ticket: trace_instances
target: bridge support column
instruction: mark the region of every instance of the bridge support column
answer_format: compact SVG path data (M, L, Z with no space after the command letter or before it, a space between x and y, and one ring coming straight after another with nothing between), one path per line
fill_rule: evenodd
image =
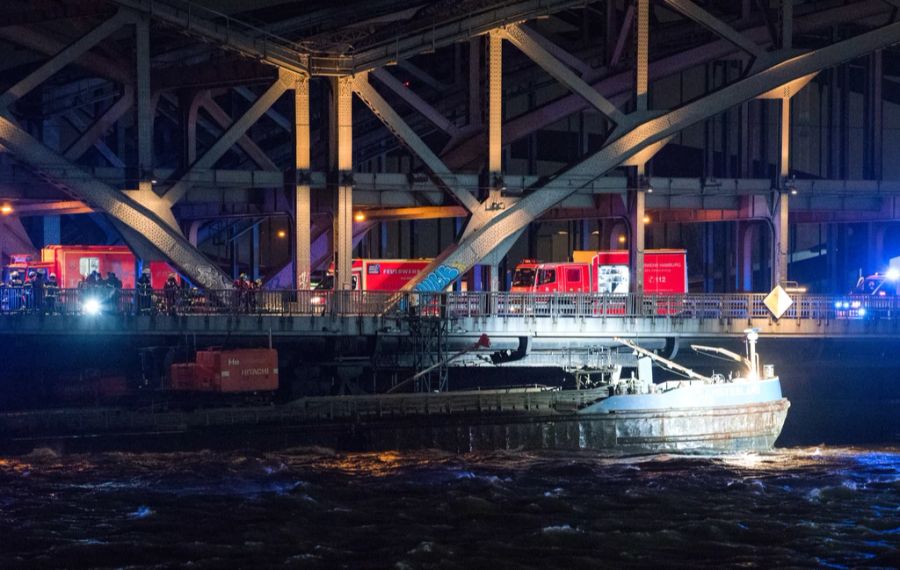
M773 237L772 251L773 249L772 263L771 286L774 287L788 278L789 241L789 226L788 222L789 206L789 194L783 191L776 194L774 211L772 215Z
M629 219L631 231L631 238L628 245L631 270L631 291L640 294L644 292L645 209L645 163L639 163L636 168L633 190L629 191ZM649 107L648 84L649 46L649 0L637 0L637 11L635 23L636 59L635 66L635 100L637 113L645 113Z
M136 49L136 91L138 146L138 185L139 195L148 195L152 191L153 169L153 116L154 112L151 99L150 72L150 52L149 17L143 15L138 18L135 25Z
M753 292L753 245L756 240L757 225L751 222L737 222L737 237L736 290L743 292Z
M629 223L631 231L631 238L628 243L631 272L631 291L635 293L644 293L644 260L645 238L645 190L639 187L629 191ZM643 168L639 168L639 172L643 172ZM640 175L638 179L644 179Z
M488 69L489 101L488 124L488 147L489 194L487 204L488 209L503 207L501 197L503 185L502 160L502 142L501 138L502 124L502 36L499 32L495 31L489 34ZM491 279L491 289L496 291L495 284L496 280ZM492 265L492 272L495 271L496 265Z
M353 213L352 208L353 174L352 151L352 111L353 77L342 77L335 80L333 85L334 111L333 121L335 126L337 169L337 189L334 206L334 230L335 290L350 290L352 286Z
M294 232L295 246L294 251L295 287L299 290L308 289L310 285L311 257L311 232L312 228L309 178L310 160L309 82L309 77L299 76L294 84L295 106L294 136L295 148L295 177L294 181L295 199L295 228Z
M636 37L636 64L635 87L635 99L637 112L645 112L648 108L648 86L649 46L649 17L650 7L649 0L637 0Z
M781 147L778 191L773 199L772 217L773 235L772 270L771 286L773 287L788 279L789 243L789 201L790 193L793 189L789 179L790 171L790 134L791 136L790 125L791 118L790 107L791 99L786 97L781 100L780 142Z
M877 50L868 57L865 109L864 168L864 178L878 180L882 179L883 125L882 71L883 67L882 50Z
M501 291L500 290L499 265L497 263L489 265L489 283L490 291L495 292Z
M260 278L260 232L259 223L257 223L252 226L251 233L251 279L255 280Z

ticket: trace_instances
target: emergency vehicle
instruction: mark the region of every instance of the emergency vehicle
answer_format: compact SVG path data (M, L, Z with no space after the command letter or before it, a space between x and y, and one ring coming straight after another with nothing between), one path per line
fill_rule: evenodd
M85 278L96 270L104 279L112 271L122 283L122 289L135 289L137 260L128 246L65 245L51 245L41 249L39 260L30 254L12 254L10 263L7 267L7 274L16 271L23 275L27 275L29 271L43 269L46 277L54 273L57 277L58 286L62 289L74 289ZM152 288L162 289L168 276L173 270L167 263L159 261L149 262Z
M551 262L545 263L533 260L525 260L517 266L514 273L510 291L516 293L593 293L624 294L629 292L630 282L629 251L625 250L610 251L574 251L572 262ZM686 251L673 249L645 250L644 257L644 292L652 294L682 294L688 291Z
M900 282L900 268L892 267L883 273L877 272L864 278L861 273L851 295L877 296L879 297L892 296L898 295L898 282Z
M433 260L430 259L353 259L352 264L352 290L373 291L399 291ZM316 288L322 290L334 290L334 280L335 274L334 265L332 262L324 279Z

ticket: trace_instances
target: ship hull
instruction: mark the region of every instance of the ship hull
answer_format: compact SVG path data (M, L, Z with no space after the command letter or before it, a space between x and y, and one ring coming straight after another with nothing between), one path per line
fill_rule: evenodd
M69 410L0 414L0 446L27 451L33 447L64 441L67 449L116 449L134 445L163 449L237 445L287 446L292 445L321 445L342 449L367 450L437 448L460 452L512 449L592 450L612 454L632 454L669 452L718 453L770 450L779 436L789 407L776 380L755 383L690 386L658 394L603 396L601 391L525 393L463 393L309 398L296 405L167 412L160 414L115 409Z
M735 406L681 408L666 410L536 416L486 415L425 423L413 422L365 422L356 426L357 443L367 449L438 448L464 452L504 449L591 450L613 454L632 454L673 452L690 453L724 453L768 450L773 447L782 429L790 403L785 398L778 401Z

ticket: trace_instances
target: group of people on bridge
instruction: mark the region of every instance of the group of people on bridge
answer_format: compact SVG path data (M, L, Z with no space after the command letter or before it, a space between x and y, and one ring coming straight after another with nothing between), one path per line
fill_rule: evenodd
M25 271L12 270L5 281L0 281L0 310L7 312L42 312L50 314L56 311L59 289L57 277L53 272L46 276L44 269Z
M255 313L261 305L260 298L262 287L262 279L252 280L243 272L233 283L235 291L224 294L209 295L181 279L174 273L170 273L161 290L153 288L150 271L145 269L136 281L134 291L123 290L123 283L114 272L108 272L105 278L98 270L82 276L75 289L61 288L56 275L43 268L9 271L7 279L0 281L0 313L42 314L46 315L78 313L131 314L147 315L160 314L176 315L184 313L215 312Z

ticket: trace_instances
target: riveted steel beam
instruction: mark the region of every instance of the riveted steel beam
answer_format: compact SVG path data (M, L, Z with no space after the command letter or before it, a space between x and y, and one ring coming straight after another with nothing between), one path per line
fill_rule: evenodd
M589 106L579 95L571 94L541 106L508 121L504 126L503 140L510 144L538 130L542 129ZM858 18L876 18L889 15L890 8L879 0L865 0L810 13L795 19L795 28L805 33L825 28ZM715 41L654 61L649 67L650 74L654 79L675 74L692 68L704 63L730 56L736 52L734 45L724 39ZM441 156L451 169L467 164L482 157L486 134L482 132L461 141ZM592 87L609 99L628 94L633 90L634 71L628 70L598 80L590 79ZM744 31L744 35L763 46L768 38L767 26L760 26Z
M106 145L104 141L99 140L99 136L90 142L102 156L109 162L110 166L122 168L125 167L125 162L111 149ZM88 119L84 118L79 110L75 110L65 115L66 120L77 129L87 132L91 128Z
M355 80L352 76L333 79L332 94L334 98L333 111L334 134L336 138L336 155L337 180L334 204L333 247L335 270L335 290L352 290L353 213L353 203L352 118L352 105Z
M253 161L260 168L266 170L278 170L278 167L254 141L245 134L239 137L236 143ZM230 116L215 101L207 90L199 96L199 105L207 111L212 118L221 128L226 130L232 126L234 122Z
M502 26L547 16L571 8L584 6L584 0L511 0L500 5L487 4L446 21L425 27L419 26L406 30L401 29L394 35L375 45L369 46L350 55L312 55L309 59L311 73L315 75L343 75L359 73L406 59L421 53L432 52L439 48L479 35L485 34Z
M134 105L134 89L127 84L121 97L95 120L65 151L64 155L67 160L76 161L110 129L120 117L126 113Z
M25 95L69 64L74 61L102 40L132 20L131 16L123 11L119 11L113 16L62 50L36 70L15 84L0 96L0 107L7 107Z
M502 158L502 123L503 115L502 110L503 88L502 63L502 43L503 35L498 31L492 31L488 36L488 155L489 191L488 208L493 209L502 207L502 189L503 185Z
M153 148L154 110L155 105L152 99L150 80L150 37L149 18L138 14L135 24L136 62L136 94L137 116L139 187L143 193L147 194L152 191Z
M30 28L18 26L11 27L0 27L0 38L16 45L20 45L37 52L52 56L64 50L67 46L63 42L53 37ZM129 68L117 60L90 51L81 55L74 64L94 73L99 77L105 77L121 83L127 83L133 81L133 74Z
M460 186L459 182L453 174L437 156L390 106L368 81L367 74L358 74L352 81L353 89L361 99L384 124L414 153L418 156L433 177L436 184L449 193L461 204L470 211L474 211L479 205L477 199L466 189Z
M266 112L266 116L268 117L284 130L289 131L294 127L290 120L273 108L271 108ZM245 86L237 86L233 90L243 98L252 103L257 98L254 92Z
M436 126L446 133L455 136L459 130L455 124L444 116L432 106L425 101L409 88L398 80L390 73L385 69L381 68L370 71L370 75L373 76Z
M778 186L779 191L774 198L772 218L773 236L772 250L773 254L772 265L772 287L788 279L789 245L790 236L788 223L790 191L794 189L789 187L791 144L791 98L785 97L781 101L779 179Z
M635 92L636 112L647 112L649 101L649 25L650 7L649 0L637 0L637 11L635 25L636 56L635 67Z
M294 123L295 213L295 253L294 257L295 285L298 290L310 288L311 264L311 203L309 177L309 171L311 163L310 154L309 78L298 76L294 86L294 104L295 112Z
M609 59L609 67L617 67L620 62L626 46L626 40L630 37L633 26L634 10L634 5L629 3L619 31L615 38L617 38L612 52ZM614 3L611 11L615 12Z
M518 25L510 25L503 30L503 36L524 53L539 66L572 91L579 95L616 124L621 124L625 123L625 118L615 105L603 96L561 62L555 58L536 40L534 32Z
M722 112L733 106L801 77L900 42L900 23L894 23L829 46L793 57L772 67L760 70L717 91L660 116L643 122L552 180L541 188L535 188L515 205L504 210L439 257L414 281L406 287L420 290L441 290L451 281L470 268L491 251L493 247L534 220L545 211L577 191L582 187L647 147L691 125Z
M186 33L217 44L222 47L253 58L260 59L285 70L304 75L308 75L308 56L298 44L196 4L187 4L183 7L177 7L165 2L153 0L113 0L115 3L164 22Z
M763 49L753 41L692 2L688 0L663 0L665 4L671 7L690 19L704 26L749 54L755 57L763 55Z
M0 143L20 160L39 172L46 170L48 177L61 189L84 200L93 207L100 209L142 235L198 285L211 289L227 289L231 287L230 281L219 268L208 260L175 229L169 226L163 219L165 212L154 211L112 187L95 179L73 164L41 144L7 117L0 114ZM65 171L69 176L54 174Z
M256 101L240 118L236 120L202 157L197 160L182 177L169 188L165 195L166 200L171 204L177 203L186 193L190 187L189 178L192 171L199 169L211 169L220 158L237 142L243 137L246 132L277 100L291 85L293 79L286 73L282 71L279 77Z

